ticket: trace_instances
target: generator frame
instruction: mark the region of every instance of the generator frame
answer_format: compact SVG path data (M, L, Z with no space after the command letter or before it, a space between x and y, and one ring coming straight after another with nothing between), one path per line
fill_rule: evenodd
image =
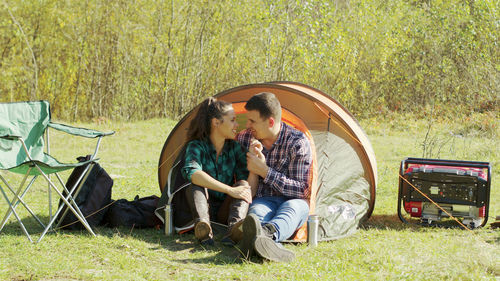
M399 174L398 202L397 207L398 217L405 224L410 223L404 217L401 211L402 202L421 202L423 203L430 202L426 197L430 198L438 205L443 204L447 205L451 204L456 205L473 206L471 203L467 204L463 202L450 202L446 199L441 199L431 195L432 194L425 194L424 199L421 198L412 200L409 198L405 198L406 194L404 192L405 185L410 185L405 188L415 189L415 185L405 183L405 175L407 170L412 164L419 165L428 165L432 167L436 167L439 171L439 167L462 168L468 169L469 168L474 168L483 170L486 169L486 180L484 193L482 197L484 204L484 217L480 226L481 227L487 224L489 209L489 205L491 182L491 164L488 162L453 160L418 158L407 157L401 162ZM476 202L476 208L480 204ZM421 221L424 219L421 216Z

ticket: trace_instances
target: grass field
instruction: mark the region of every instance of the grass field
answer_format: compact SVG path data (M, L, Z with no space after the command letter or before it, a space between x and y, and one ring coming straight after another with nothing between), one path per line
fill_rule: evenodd
M0 235L0 280L169 280L173 279L192 280L312 280L435 280L440 279L463 280L500 280L500 230L492 230L489 225L500 212L500 188L498 172L500 164L499 118L495 115L475 115L467 122L433 121L430 131L426 120L415 120L408 116L396 116L392 118L363 120L361 124L368 134L376 153L379 180L374 213L355 235L339 240L321 243L315 248L309 248L306 244L285 246L295 252L297 257L293 262L286 264L263 262L257 259L242 262L235 248L224 247L217 242L215 247L205 249L195 242L191 235L165 237L161 230L153 230L96 228L97 239L84 232L61 231L48 234L40 244L29 244L13 217ZM455 228L427 228L401 224L396 214L398 173L400 160L410 156L483 161L491 161L493 168L490 215L487 227L472 232ZM100 154L101 164L114 179L113 199L133 199L135 195L146 196L160 193L157 177L158 159L166 137L176 122L160 119L130 123L107 122L76 125L103 130L115 130L116 134L103 140ZM66 161L73 161L73 157L91 152L91 142L83 142L78 138L52 132L51 137L53 154ZM47 218L46 185L38 184L26 198L43 218ZM28 226L36 233L42 231L21 211ZM0 204L1 215L8 208L3 200Z

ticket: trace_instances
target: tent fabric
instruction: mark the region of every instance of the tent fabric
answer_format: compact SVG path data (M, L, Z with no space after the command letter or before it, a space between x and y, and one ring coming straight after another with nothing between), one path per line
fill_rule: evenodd
M318 165L320 169L318 172L318 181L319 189L316 198L316 208L315 212L319 215L319 224L318 239L323 240L334 237L340 238L355 233L357 226L363 218L369 208L369 201L370 197L367 180L364 177L364 172L363 167L359 158L353 156L355 153L352 147L343 139L328 132L323 132L313 131L312 133L316 142L316 149L321 152L318 157Z
M230 89L217 94L215 98L233 103L238 119L242 120L243 130L245 117L241 108L250 97L261 92L273 92L280 101L284 113L282 118L285 122L300 124L298 129L308 133L316 155L311 200L312 205L311 212L319 215L319 240L330 240L350 235L356 232L360 222L369 218L374 207L377 180L375 156L371 145L366 135L353 116L342 105L332 98L318 90L303 84L291 82L271 82L267 83L246 85ZM182 118L170 133L165 143L159 159L159 184L162 191L176 188L168 184L168 175L186 140L186 133L190 122L199 107L196 107Z
M0 170L8 170L15 173L21 174L25 174L30 170L29 175L40 175L39 169L29 169L32 164L27 155L19 138L23 140L33 160L41 169L44 173L49 174L70 169L87 164L92 161L73 163L62 163L44 152L44 141L43 134L48 126L58 129L64 130L70 133L88 137L97 135L97 131L72 127L60 124L50 123L50 107L48 101L31 101L33 102L0 103L0 139ZM110 133L99 133L102 135L106 135Z

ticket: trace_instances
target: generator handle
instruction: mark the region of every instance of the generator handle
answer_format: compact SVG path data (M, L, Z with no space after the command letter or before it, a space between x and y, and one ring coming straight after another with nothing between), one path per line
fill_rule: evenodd
M403 168L406 169L409 164L440 165L445 166L457 166L473 168L477 168L488 169L488 175L491 168L490 162L467 161L463 160L453 160L437 159L415 158L408 157L403 160L402 163Z

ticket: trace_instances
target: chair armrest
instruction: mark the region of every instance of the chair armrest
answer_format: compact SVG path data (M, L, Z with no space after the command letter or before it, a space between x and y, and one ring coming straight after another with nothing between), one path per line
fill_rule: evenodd
M0 135L0 138L10 140L17 140L21 138L20 136L10 135Z
M90 129L74 127L58 123L54 123L50 122L48 126L57 130L65 132L73 135L85 137L89 138L93 138L105 136L114 134L115 132L114 131L106 132L102 132Z

